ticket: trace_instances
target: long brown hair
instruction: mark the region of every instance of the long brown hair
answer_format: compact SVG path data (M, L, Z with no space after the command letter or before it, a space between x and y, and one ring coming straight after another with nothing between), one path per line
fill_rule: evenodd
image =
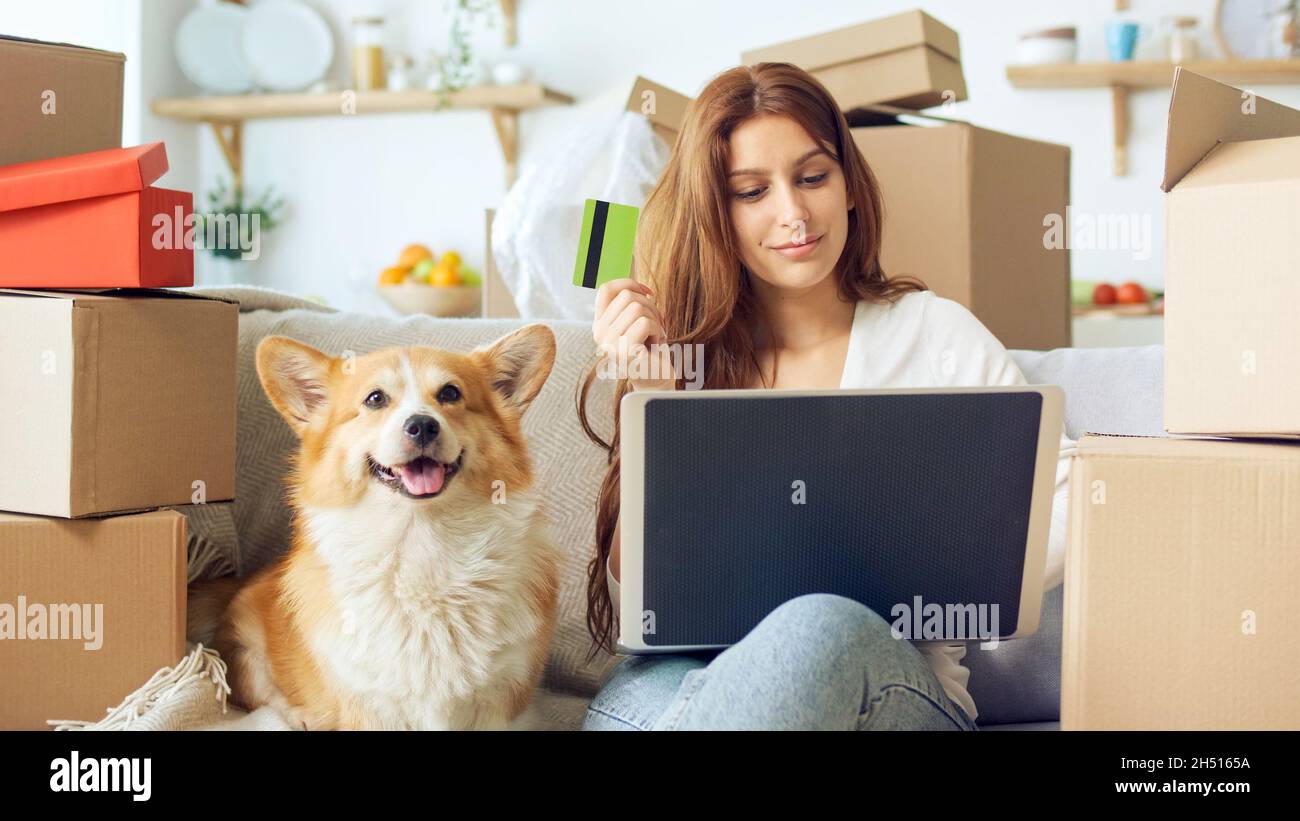
M846 198L856 206L849 211L846 243L835 272L842 301L893 301L908 292L929 290L914 277L886 277L879 264L884 212L878 183L851 136L847 122L829 92L807 72L789 63L759 63L730 69L716 76L689 106L666 169L649 196L639 218L634 255L637 279L650 287L663 318L665 344L706 344L708 356L702 358L703 389L743 388L759 370L753 332L765 325L732 229L727 182L730 134L745 120L767 114L790 116L839 163L846 181ZM578 418L588 437L607 451L607 469L597 501L595 554L588 568L587 623L593 642L588 661L602 648L612 651L615 615L605 577L605 567L619 513L620 447L619 400L631 389L627 379L620 380L614 394L614 433L607 443L592 429L586 413L588 392L601 364L599 358L578 389Z

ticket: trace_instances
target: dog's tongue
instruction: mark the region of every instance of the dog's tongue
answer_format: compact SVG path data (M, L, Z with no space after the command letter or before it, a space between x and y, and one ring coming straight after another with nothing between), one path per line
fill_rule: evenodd
M401 466L400 471L401 479L406 490L413 495L424 495L438 492L443 486L445 475L445 469L444 465L426 457L422 457L406 465Z

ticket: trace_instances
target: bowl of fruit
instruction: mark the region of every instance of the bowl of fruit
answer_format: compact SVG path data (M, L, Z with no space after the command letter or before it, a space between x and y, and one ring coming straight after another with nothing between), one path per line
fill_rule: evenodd
M403 250L396 265L384 269L379 276L378 289L381 296L399 312L406 315L425 314L442 317L478 316L481 312L481 276L473 269L463 264L460 255L454 251L444 252L439 258L425 245L411 244Z

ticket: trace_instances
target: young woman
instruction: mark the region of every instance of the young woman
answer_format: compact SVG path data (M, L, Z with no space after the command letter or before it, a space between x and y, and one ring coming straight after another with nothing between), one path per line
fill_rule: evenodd
M1002 345L968 310L909 277L886 277L879 264L883 214L880 190L833 99L818 81L790 63L764 63L728 70L712 80L690 107L667 167L640 214L635 257L636 278L606 283L597 293L593 334L601 350L631 375L675 376L663 345L703 344L703 389L766 388L800 389L1028 384ZM588 710L585 729L975 729L976 708L966 690L965 645L895 640L888 621L857 601L822 593L792 599L773 611L739 642L722 651L628 657L617 666ZM589 569L588 620L594 652L612 649L620 568L618 400L629 390L683 390L682 379L621 380L615 393L615 436L607 444L590 428L584 408L599 362L581 386L578 411L586 433L609 452L609 465L598 500L595 556ZM1068 465L1075 444L1063 435L1047 567L1047 588L1060 583L1063 573Z

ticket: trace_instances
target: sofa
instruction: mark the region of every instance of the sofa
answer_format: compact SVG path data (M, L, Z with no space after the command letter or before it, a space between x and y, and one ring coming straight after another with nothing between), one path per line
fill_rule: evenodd
M423 345L463 351L496 339L530 322L518 319L442 319L424 316L396 319L335 311L315 303L259 288L195 289L234 297L241 302L237 384L238 417L235 502L183 510L191 520L191 579L233 573L244 576L274 558L288 543L289 514L283 500L282 476L296 440L262 393L252 360L258 341L270 334L288 335L335 355L398 345ZM524 417L524 428L554 535L564 549L559 620L544 678L532 705L528 726L543 729L579 729L587 705L619 658L602 652L589 661L585 614L587 568L594 550L594 504L604 466L604 452L586 438L576 418L576 388L597 356L588 322L542 321L556 333L557 358L550 378ZM1068 435L1076 439L1088 432L1161 435L1162 347L1010 351L1030 383L1061 385L1066 394L1065 422ZM973 645L965 658L971 672L968 688L979 709L978 725L985 729L1056 729L1059 725L1062 589L1045 594L1040 628L1035 635L983 651ZM587 404L594 427L608 439L613 421L613 382L596 378Z

